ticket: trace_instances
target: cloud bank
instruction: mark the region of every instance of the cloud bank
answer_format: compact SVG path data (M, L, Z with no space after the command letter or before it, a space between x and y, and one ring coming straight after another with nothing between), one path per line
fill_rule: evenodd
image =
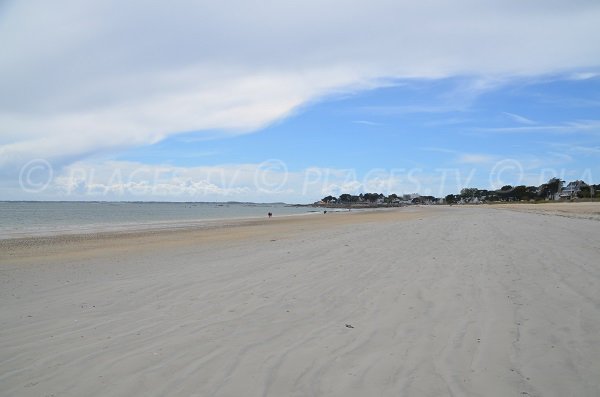
M600 34L600 2L588 0L477 1L375 1L351 4L340 1L305 1L301 2L259 1L208 2L204 1L96 1L63 0L57 1L7 2L0 10L0 170L8 172L35 157L66 165L90 155L138 145L152 144L173 134L185 132L232 134L251 132L284 117L304 105L328 95L377 87L400 79L421 78L429 79L460 75L503 77L559 73L586 76L600 64L598 41Z

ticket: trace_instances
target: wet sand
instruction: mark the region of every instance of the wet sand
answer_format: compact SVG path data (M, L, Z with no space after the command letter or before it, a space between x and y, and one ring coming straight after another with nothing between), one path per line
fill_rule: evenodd
M538 396L600 396L600 223L593 215L598 207L578 208L576 216L562 216L565 209L533 208L467 207L413 207L387 211L317 214L309 216L234 222L222 227L9 240L0 240L0 395L17 396L139 395L144 396L367 396L525 395Z

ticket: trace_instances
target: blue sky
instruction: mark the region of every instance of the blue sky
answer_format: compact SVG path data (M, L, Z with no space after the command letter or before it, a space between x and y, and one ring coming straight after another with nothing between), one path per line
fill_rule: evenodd
M329 194L362 192L448 194L469 186L493 188L506 184L539 184L554 176L600 183L600 27L600 4L593 1L504 1L493 6L472 0L421 3L378 0L370 4L306 1L301 4L240 1L228 5L180 0L168 6L138 2L82 2L61 0L62 7L42 1L29 3L10 1L0 8L0 100L0 199L57 200L134 200L215 201L236 200L310 202Z
M121 152L115 157L120 160L181 166L195 166L242 162L254 163L273 158L283 159L291 170L301 170L309 166L337 168L351 167L363 173L375 167L389 168L424 166L431 168L453 166L460 162L461 155L477 155L504 158L542 157L552 153L573 154L573 147L599 148L598 136L600 119L600 79L568 80L562 75L545 81L531 82L523 80L506 82L483 92L470 92L466 78L410 82L348 95L333 96L308 105L287 118L252 133L217 139L204 139L202 134L191 132L166 139L156 144ZM596 164L591 157L580 154L567 163L576 168L594 168ZM591 124L590 130L570 124Z
M501 179L508 184L520 183L538 185L555 175L570 180L586 178L592 183L600 172L600 78L575 79L571 76L559 75L533 81L526 79L498 82L492 87L474 92L472 87L478 83L465 77L392 83L387 87L352 94L328 97L306 106L287 118L252 133L225 138L204 140L194 132L176 136L154 144L119 153L114 159L157 165L167 164L180 167L215 166L232 163L259 163L268 159L281 159L290 171L301 172L309 167L354 170L359 181L374 169L382 169L389 174L394 170L405 175L412 170L423 170L415 175L441 175L444 169L451 173L447 186L441 192L445 194L458 191L454 171L458 172L462 181L471 181L472 186L491 188L490 173L494 166L504 160L517 160L523 168L522 174L508 173ZM398 184L402 193L412 193L413 184ZM426 185L426 191L439 194L439 190Z

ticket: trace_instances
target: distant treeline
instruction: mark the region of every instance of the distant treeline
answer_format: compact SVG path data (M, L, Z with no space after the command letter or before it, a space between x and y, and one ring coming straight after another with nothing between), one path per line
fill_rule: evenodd
M463 188L459 194L450 194L443 198L438 198L431 196L389 194L387 196L381 193L362 193L358 195L343 194L338 197L330 195L323 198L320 202L329 205L350 205L354 204L373 205L388 205L408 203L418 204L423 203L435 204L444 202L448 204L461 203L484 202L525 201L571 199L600 198L600 185L590 185L580 180L572 181L565 185L565 181L558 178L551 178L548 182L538 186L528 186L524 185L514 186L508 185L496 190L491 190L475 188Z
M500 201L529 201L548 200L571 199L600 198L600 185L590 185L585 182L580 180L572 181L565 185L565 181L558 178L551 178L548 182L538 186L529 186L521 185L515 186L507 185L497 190L489 190L474 188L465 188L461 190L460 194L450 194L445 197L446 203L453 203L479 201L495 202Z
M357 204L373 205L378 204L391 204L404 202L412 200L414 195L399 195L395 194L385 195L381 193L362 193L358 195L343 194L338 197L332 196L330 195L323 198L320 202L327 204L338 204L342 205ZM432 197L430 198L434 199L436 198Z

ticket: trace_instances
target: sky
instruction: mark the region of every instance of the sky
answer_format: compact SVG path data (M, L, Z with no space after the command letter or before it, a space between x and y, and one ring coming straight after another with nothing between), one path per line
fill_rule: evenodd
M406 1L343 2L339 1L171 1L7 1L0 4L0 200L87 200L312 202L330 194L373 192L443 196L467 187L498 188L507 184L539 185L552 177L600 184L600 3L594 0Z

